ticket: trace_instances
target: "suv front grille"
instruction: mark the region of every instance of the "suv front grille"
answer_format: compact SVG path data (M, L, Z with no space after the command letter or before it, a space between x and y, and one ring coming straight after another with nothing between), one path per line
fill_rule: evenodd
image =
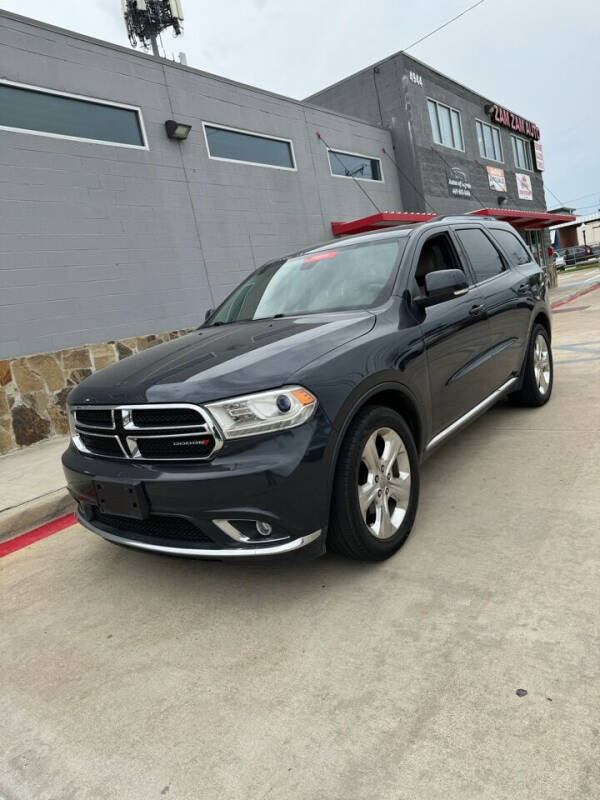
M77 409L76 414L77 422L82 426L96 428L105 428L110 429L114 428L114 423L111 409L98 409L90 408L88 409Z
M148 459L174 459L181 458L183 453L186 458L204 458L211 454L214 447L214 437L203 434L186 433L182 435L153 437L138 437L136 442L141 458Z
M172 409L164 408L162 409L133 409L131 415L131 419L134 426L138 428L161 428L186 427L195 428L204 425L205 421L198 411L190 408L174 408Z
M100 455L120 457L125 456L119 442L119 439L115 436L95 435L88 432L81 431L80 436L81 440L87 449Z
M150 404L146 405L103 407L74 407L70 409L73 444L82 452L109 458L161 461L205 460L222 446L222 438L208 415L198 406L191 404L167 404L163 405Z

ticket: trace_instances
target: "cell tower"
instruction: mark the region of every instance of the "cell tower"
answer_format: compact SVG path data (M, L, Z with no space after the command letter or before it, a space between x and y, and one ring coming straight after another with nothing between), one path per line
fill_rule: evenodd
M162 31L169 27L173 28L175 37L181 35L183 31L182 27L183 15L182 6L180 0L122 0L122 7L129 40L133 47L137 47L138 42L147 50L150 46L154 55L159 56L157 37Z

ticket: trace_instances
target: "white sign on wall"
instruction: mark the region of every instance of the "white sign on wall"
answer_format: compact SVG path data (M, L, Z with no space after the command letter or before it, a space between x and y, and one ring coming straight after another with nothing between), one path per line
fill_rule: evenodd
M515 173L517 184L518 198L526 200L533 200L533 196L530 175L519 173Z
M543 150L542 145L540 141L534 141L534 148L536 164L538 170L543 171L544 169L544 161Z

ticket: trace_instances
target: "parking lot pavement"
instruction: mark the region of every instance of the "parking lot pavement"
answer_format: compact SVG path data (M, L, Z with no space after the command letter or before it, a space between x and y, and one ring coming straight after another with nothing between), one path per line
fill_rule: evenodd
M551 301L553 304L561 302L567 298L590 289L600 283L600 267L593 266L586 269L567 270L558 273L558 286L551 291Z
M390 561L377 565L355 564L334 556L291 566L241 566L164 558L114 547L75 526L0 560L1 668L0 797L10 800L260 799L353 800L596 800L600 795L600 529L600 294L597 290L554 315L556 378L553 400L540 411L499 406L446 445L424 465L421 506L415 528L405 547Z

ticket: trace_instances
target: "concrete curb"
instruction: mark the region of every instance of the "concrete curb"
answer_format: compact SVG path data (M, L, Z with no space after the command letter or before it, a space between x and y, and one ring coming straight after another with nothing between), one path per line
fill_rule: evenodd
M64 486L45 495L28 501L12 508L6 509L0 512L0 541L6 541L60 517L73 511L75 502Z

